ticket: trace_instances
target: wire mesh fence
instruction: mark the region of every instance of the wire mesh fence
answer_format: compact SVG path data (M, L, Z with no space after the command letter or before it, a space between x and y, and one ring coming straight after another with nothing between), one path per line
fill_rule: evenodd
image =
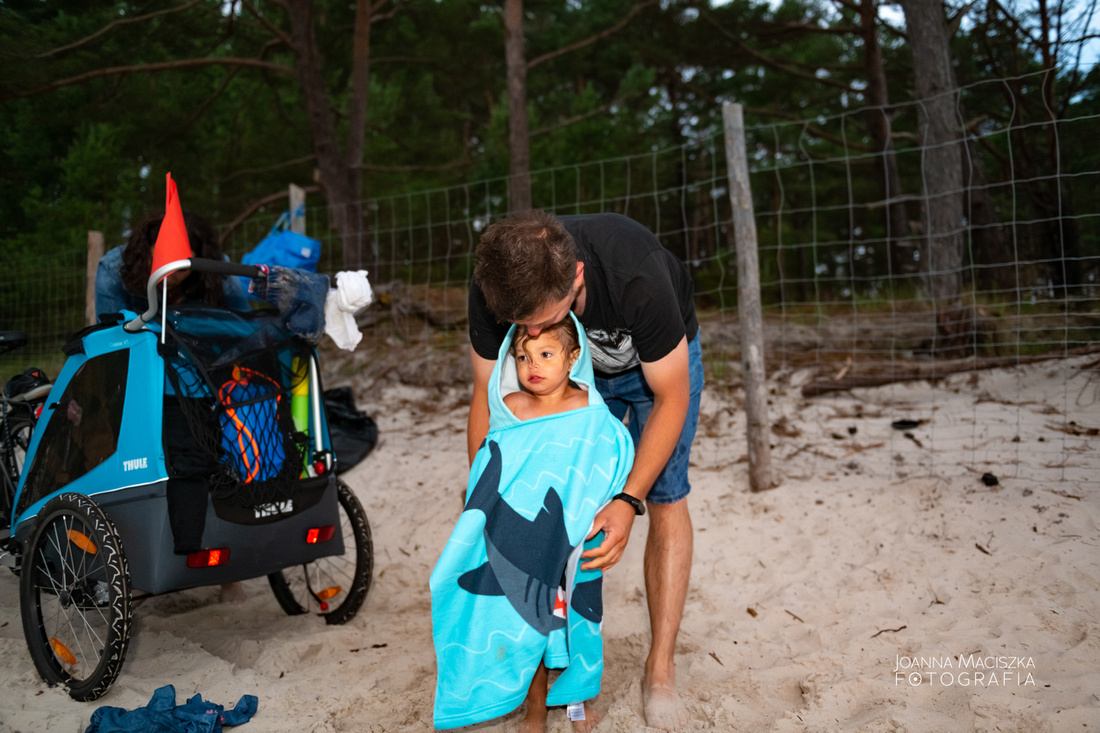
M830 117L769 123L747 119L746 138L757 233L768 372L798 386L787 393L795 406L867 386L882 385L903 404L911 380L933 380L937 388L980 368L1010 368L1021 390L1034 359L1060 357L1062 368L1097 373L1087 355L1100 350L1100 155L1092 152L1096 115L1057 117L1042 99L1043 74L984 81L954 92L963 187L945 191L930 187L918 102L852 110ZM559 166L531 172L533 205L560 214L618 212L644 223L690 268L694 278L711 387L736 393L740 383L735 241L721 127L686 144L621 158ZM364 260L372 262L370 278L384 298L397 288L430 323L461 332L476 242L487 223L508 212L508 180L500 178L369 200L363 203ZM31 318L2 326L28 331L39 350L24 351L26 362L42 361L82 324L85 250L82 243L58 254L47 271L28 267L21 274L47 284ZM1094 393L1069 384L1074 374L1065 374L1061 438L1041 446L1035 462L1053 465L1083 451L1092 435L1069 427L1073 410L1089 409ZM319 272L343 270L340 243L327 226L327 208L307 206L307 233L323 242ZM978 440L973 428L982 422L979 393L969 415L937 418L932 441ZM260 241L276 218L256 217L236 230L226 246L234 261ZM953 260L932 244L930 212L943 198L957 202L960 213L951 229L935 233L952 250ZM1016 434L1006 449L1022 476L1029 460ZM953 297L930 297L930 280L949 280ZM915 469L889 462L873 469L891 477ZM1097 470L1066 471L1068 480L1097 481ZM888 147L873 131L889 119ZM1009 400L1011 380L997 393ZM975 449L976 464L991 454ZM922 407L928 421L935 404Z

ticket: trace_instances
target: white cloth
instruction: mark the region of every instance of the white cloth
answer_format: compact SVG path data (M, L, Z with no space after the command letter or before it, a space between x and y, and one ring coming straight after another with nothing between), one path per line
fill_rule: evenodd
M331 337L338 347L347 350L354 350L362 338L353 314L373 301L373 294L365 270L338 272L335 277L337 287L329 290L325 304L325 332Z

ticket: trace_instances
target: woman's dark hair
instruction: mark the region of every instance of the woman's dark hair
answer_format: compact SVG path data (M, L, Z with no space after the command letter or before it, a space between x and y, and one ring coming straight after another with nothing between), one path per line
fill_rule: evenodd
M165 214L161 213L146 218L135 225L122 253L121 277L124 285L132 293L144 296L147 292L147 285L151 270L153 250ZM193 257L222 261L223 256L218 245L217 235L212 225L203 216L190 212L183 212L184 221ZM218 274L191 272L182 284L184 300L200 301L206 306L222 306L224 301L222 276Z

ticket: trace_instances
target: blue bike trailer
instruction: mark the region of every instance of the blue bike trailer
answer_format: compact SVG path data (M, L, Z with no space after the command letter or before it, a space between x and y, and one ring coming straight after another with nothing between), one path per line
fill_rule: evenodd
M53 386L30 441L14 501L12 533L0 560L19 574L23 629L34 664L47 683L65 685L75 700L95 700L107 691L120 671L130 636L133 591L154 594L266 576L279 605L289 614L319 613L330 624L343 624L359 612L370 587L374 552L366 514L352 491L336 475L321 398L319 371L314 348L286 330L278 310L241 315L209 308L158 309L156 284L176 268L255 277L259 268L190 258L167 264L149 277L150 310L140 316L125 312L78 333L65 348L68 359ZM201 491L196 501L179 501L179 488L199 475ZM193 547L179 549L179 526L197 528Z
M248 507L221 500L212 494L207 501L203 547L222 550L224 564L188 568L188 557L174 554L166 491L169 479L162 427L166 385L165 360L159 353L160 334L156 324L133 334L117 324L87 332L69 346L71 353L54 386L29 447L28 458L16 497L13 538L24 543L40 510L54 495L73 491L93 499L114 520L126 552L134 588L153 594L265 576L290 566L307 563L327 555L342 555L345 549L338 536L323 544L305 541L311 529L337 524L335 472L297 480L294 494L275 496ZM226 331L239 333L269 326L232 319ZM215 321L206 313L197 332L212 329ZM181 323L188 317L176 312Z

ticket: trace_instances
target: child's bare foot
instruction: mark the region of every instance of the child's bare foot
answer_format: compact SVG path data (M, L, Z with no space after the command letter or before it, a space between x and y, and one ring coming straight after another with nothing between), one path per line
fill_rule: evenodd
M643 703L647 726L667 731L675 731L688 723L688 715L675 687L670 685L652 685L644 684L643 689Z
M576 733L593 733L603 718L595 709L587 704L585 704L585 720L572 721L572 730Z
M536 705L528 704L524 719L518 723L515 729L515 733L543 733L547 717L547 710L545 706L540 707Z

